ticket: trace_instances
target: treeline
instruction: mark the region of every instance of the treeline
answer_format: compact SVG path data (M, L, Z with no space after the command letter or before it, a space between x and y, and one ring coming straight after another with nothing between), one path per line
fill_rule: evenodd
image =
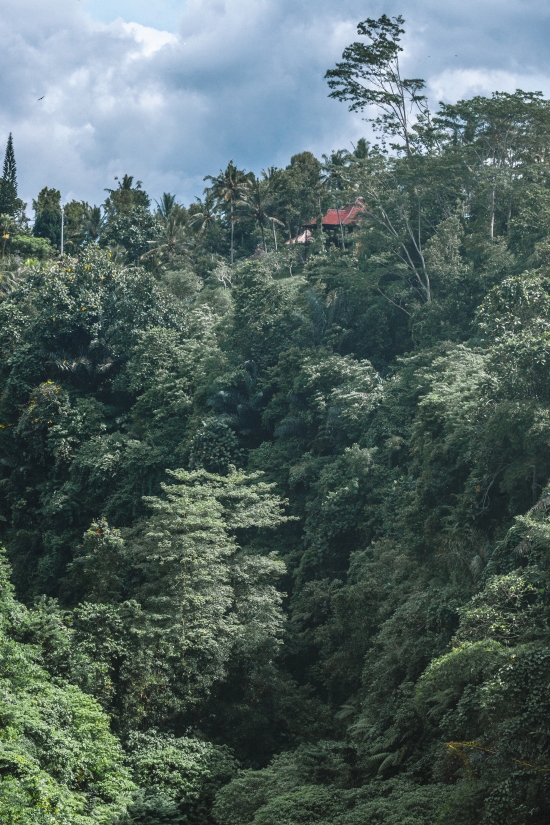
M550 102L537 93L497 93L428 111L419 81L402 81L418 111L412 126L392 98L378 99L383 140L318 160L306 152L258 178L234 166L209 177L203 200L184 208L168 193L154 206L140 183L125 175L100 208L74 202L66 206L65 255L60 257L60 193L47 188L37 197L33 230L28 228L15 186L6 186L0 310L0 528L6 549L0 583L0 808L9 823L163 825L364 825L545 825L550 807L549 733L550 613ZM377 53L387 81L397 67L401 19L360 23L367 42L351 46L329 78L337 95L358 107L374 101L349 84L362 65L364 90ZM362 208L357 224L324 232L321 215L357 202ZM11 159L2 179L16 180Z
M118 181L115 189L107 189L106 201L100 206L90 206L87 202L73 200L63 205L64 253L77 255L91 243L117 252L117 259L156 271L171 263L191 260L203 272L211 270L213 257L222 257L230 262L248 257L257 250L277 251L297 235L305 221L324 212L334 199L334 194L328 185L334 158L338 161L342 153L337 153L323 164L308 151L294 156L286 169L269 168L258 177L235 166L232 162L216 176L206 176L212 184L205 188L203 197L186 207L178 203L174 195L166 192L158 202L152 203L141 182L126 174ZM22 259L51 257L59 252L61 241L62 210L60 190L44 187L33 202L35 218L32 228L25 212L26 205L18 199L16 188L0 209L6 237L3 254L12 253ZM359 143L356 152L367 151L364 139Z

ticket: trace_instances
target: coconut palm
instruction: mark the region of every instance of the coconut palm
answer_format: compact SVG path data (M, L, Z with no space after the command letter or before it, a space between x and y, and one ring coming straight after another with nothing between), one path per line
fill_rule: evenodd
M158 203L156 216L161 229L159 237L150 242L151 248L142 256L144 260L148 258L169 259L175 254L180 253L187 247L187 237L185 225L186 210L176 202L176 196L169 193L164 193Z
M162 232L158 238L148 242L153 246L141 257L143 261L148 258L153 259L169 259L174 255L183 252L187 247L187 237L184 224L179 218L177 214L171 214L166 221L161 222Z
M234 210L235 202L239 199L242 188L248 178L244 171L237 168L231 159L225 171L221 170L217 177L208 175L203 179L211 181L212 185L211 190L217 200L219 205L230 203L231 239L231 251L230 256L231 264L234 264L234 227L235 223Z
M334 193L344 193L349 187L349 176L348 172L350 163L352 156L347 150L337 150L329 156L323 155L324 163L322 167L322 174L321 179L329 191L333 193L333 200L337 214L341 237L341 244L343 249L345 248L344 233L340 215L340 209L343 204L341 196Z
M212 189L205 189L204 194L204 202L197 198L197 203L193 205L190 209L191 216L189 221L191 226L198 229L199 236L201 235L213 225L216 219L217 201Z
M92 243L96 243L100 235L103 225L103 220L100 206L93 206L88 208L83 220L83 227L86 240Z
M330 156L322 155L323 159L322 174L321 179L330 191L342 191L348 188L348 180L349 176L348 172L351 158L351 154L346 150L340 150L332 152Z
M174 210L177 205L176 202L176 196L170 193L164 192L159 203L157 200L157 213L160 219L164 221L168 221Z
M281 223L270 213L272 212L274 191L272 178L263 171L261 179L254 176L248 178L242 187L242 193L240 198L238 204L243 214L254 219L257 223L260 229L264 251L267 252L267 247L265 235L265 228L271 223L274 231L274 222Z

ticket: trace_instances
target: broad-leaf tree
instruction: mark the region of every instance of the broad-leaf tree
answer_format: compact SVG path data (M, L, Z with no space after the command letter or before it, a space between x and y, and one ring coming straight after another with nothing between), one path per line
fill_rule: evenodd
M383 113L370 121L383 133L401 139L406 153L410 155L415 151L417 143L413 129L416 117L427 117L426 97L421 93L425 85L422 79L406 79L402 77L399 56L403 49L399 44L402 36L404 19L400 16L391 18L384 14L377 20L369 18L357 25L358 34L367 38L367 42L354 42L344 50L341 61L325 75L332 90L329 96L350 103L349 111L361 111L370 106L378 107Z

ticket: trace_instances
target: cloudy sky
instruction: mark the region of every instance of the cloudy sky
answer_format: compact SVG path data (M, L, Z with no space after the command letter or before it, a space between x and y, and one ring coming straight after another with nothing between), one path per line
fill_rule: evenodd
M258 172L269 165L287 165L292 154L307 149L319 154L350 145L369 130L359 115L350 115L343 104L328 99L324 72L338 60L344 47L355 38L355 24L366 17L402 14L406 19L403 62L405 76L426 78L431 103L518 88L550 94L550 3L538 0L303 0L0 0L0 152L12 130L17 160L20 195L29 202L45 184L61 189L63 200L77 198L99 203L116 175L132 173L155 199L164 191L174 192L186 203L202 192L204 174L215 173L232 158L241 167Z

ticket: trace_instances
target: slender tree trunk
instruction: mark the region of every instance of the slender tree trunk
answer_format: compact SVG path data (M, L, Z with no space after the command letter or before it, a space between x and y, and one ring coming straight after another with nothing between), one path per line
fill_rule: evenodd
M491 195L491 208L490 231L490 237L492 241L494 238L494 234L495 212L495 191L493 187Z
M262 223L260 223L260 226L263 244L264 250L267 254L267 248L265 236L264 227Z
M395 69L395 73L398 83L400 101L397 105L398 109L398 118L401 122L403 130L403 136L405 141L406 153L410 157L412 153L411 150L409 136L407 110L407 102L406 104L404 89L401 81L400 72L399 61L396 59Z
M275 250L277 253L278 249L277 244L277 240L275 227L275 223L276 222L272 221L272 226L274 241Z
M234 224L233 209L234 211L233 197L231 197L231 252L230 256L231 262L232 266L234 262Z
M344 235L343 230L343 226L341 221L339 208L338 206L336 207L341 236L341 239L342 249L345 249Z

